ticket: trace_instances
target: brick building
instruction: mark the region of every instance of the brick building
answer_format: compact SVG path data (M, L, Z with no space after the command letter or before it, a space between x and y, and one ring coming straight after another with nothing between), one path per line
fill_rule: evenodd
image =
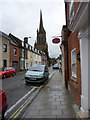
M10 45L10 66L12 66L16 71L17 73L20 69L20 59L19 61L20 55L20 50L19 45L15 40L11 38Z
M70 1L72 2L65 2L66 21L66 25L62 27L62 45L60 46L63 46L64 62L64 72L65 84L66 88L70 88L69 89L73 95L78 104L80 108L80 113L84 118L86 117L90 117L90 86L89 88L90 82L90 77L89 72L90 66L89 62L90 58L90 52L89 54L90 48L90 43L89 28L90 25L89 22L90 15L89 17L90 7L90 2L75 2L72 0Z
M20 71L24 70L24 62L25 64L24 55L24 49L25 49L24 45L24 41L21 40L12 34L10 32L9 36L11 39L17 43L18 43L19 51L19 62L20 64L19 65Z

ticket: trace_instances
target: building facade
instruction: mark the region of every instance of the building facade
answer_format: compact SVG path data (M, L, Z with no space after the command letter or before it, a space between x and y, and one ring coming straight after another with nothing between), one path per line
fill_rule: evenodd
M13 36L10 32L9 36L11 39L17 43L18 43L19 51L19 66L20 70L19 68L20 71L24 70L24 62L25 64L24 59L24 48L25 50L24 46L24 42L18 38L14 35Z
M70 1L72 2L65 2L66 20L66 25L63 26L62 31L62 45L64 49L63 48L64 56L64 72L65 84L66 88L70 88L69 89L73 95L76 101L80 108L80 112L83 117L89 117L90 115L90 92L89 87L90 83L89 66L89 60L90 56L89 51L90 40L89 35L89 21L90 15L89 17L90 7L90 2L75 2L72 0Z
M90 59L90 51L89 53L90 49L90 21L89 23L90 19L90 2L89 0L86 2L82 2L76 3L72 1L71 3L73 7L76 5L75 10L73 11L74 13L72 21L71 20L69 28L72 32L77 33L79 41L80 47L80 54L81 70L81 103L80 112L81 114L84 118L89 117L90 119L90 86L89 88L90 84L90 73L89 75L90 65L89 63Z
M5 67L10 66L10 39L7 34L4 33L0 31L0 67Z
M12 39L11 38L10 45L10 66L12 66L16 71L17 73L20 69L20 59L19 61L20 55L20 51L19 44L15 41Z

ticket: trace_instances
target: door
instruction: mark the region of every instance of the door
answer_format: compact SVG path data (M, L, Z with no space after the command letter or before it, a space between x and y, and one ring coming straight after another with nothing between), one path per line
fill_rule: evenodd
M6 76L10 76L10 71L8 67L6 68L5 69L6 73L5 71L6 75Z
M17 73L18 71L18 62L17 61L13 61L12 66L15 70Z

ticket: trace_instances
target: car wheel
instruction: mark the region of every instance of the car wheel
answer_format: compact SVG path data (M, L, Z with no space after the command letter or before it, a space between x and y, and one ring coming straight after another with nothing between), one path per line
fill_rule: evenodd
M14 72L13 75L14 76L17 74Z
M4 73L3 78L6 78L6 74L5 75Z
M26 85L28 85L28 83L29 82L25 81Z
M1 120L4 120L4 113L2 113L2 117Z

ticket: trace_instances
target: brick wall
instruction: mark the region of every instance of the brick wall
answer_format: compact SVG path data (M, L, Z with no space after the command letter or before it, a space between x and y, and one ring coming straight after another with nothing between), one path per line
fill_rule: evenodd
M80 101L81 95L81 69L80 62L77 58L77 53L80 52L80 47L79 40L77 36L77 33L71 33L68 39L68 47L69 61L69 86L71 91L79 106L81 105L81 101L80 103L81 99ZM72 77L71 64L71 52L75 47L76 49L76 65L77 77L75 82Z
M67 49L66 45L67 47L66 43L68 42L68 58L69 72L69 82L68 80L69 85L69 89L71 92L76 101L80 108L81 104L81 67L80 62L77 58L77 54L80 50L80 46L78 37L77 36L78 34L77 33L73 33L71 32L69 36L66 37L66 35L68 35L64 33L64 40L62 41L65 41L65 37L66 38L66 42L62 45L64 45L64 60L65 72L64 70L65 74L65 82L67 79L67 71L68 73L67 68L67 51L66 47ZM75 47L76 49L76 65L77 77L76 81L72 78L71 63L71 52ZM69 24L70 26L69 21L70 23L69 16L69 3L67 2L65 6L66 10L66 19L67 29L69 29ZM74 5L74 16L80 3L78 2L76 2L72 5ZM66 31L65 31L66 33L68 32Z
M19 64L20 66L19 56L19 52L20 54L19 48L11 44L11 55L10 62L10 66L12 66L12 62L15 61L17 61ZM17 54L15 56L14 53L14 48L18 49L17 50ZM19 69L20 69L20 68L19 67Z

